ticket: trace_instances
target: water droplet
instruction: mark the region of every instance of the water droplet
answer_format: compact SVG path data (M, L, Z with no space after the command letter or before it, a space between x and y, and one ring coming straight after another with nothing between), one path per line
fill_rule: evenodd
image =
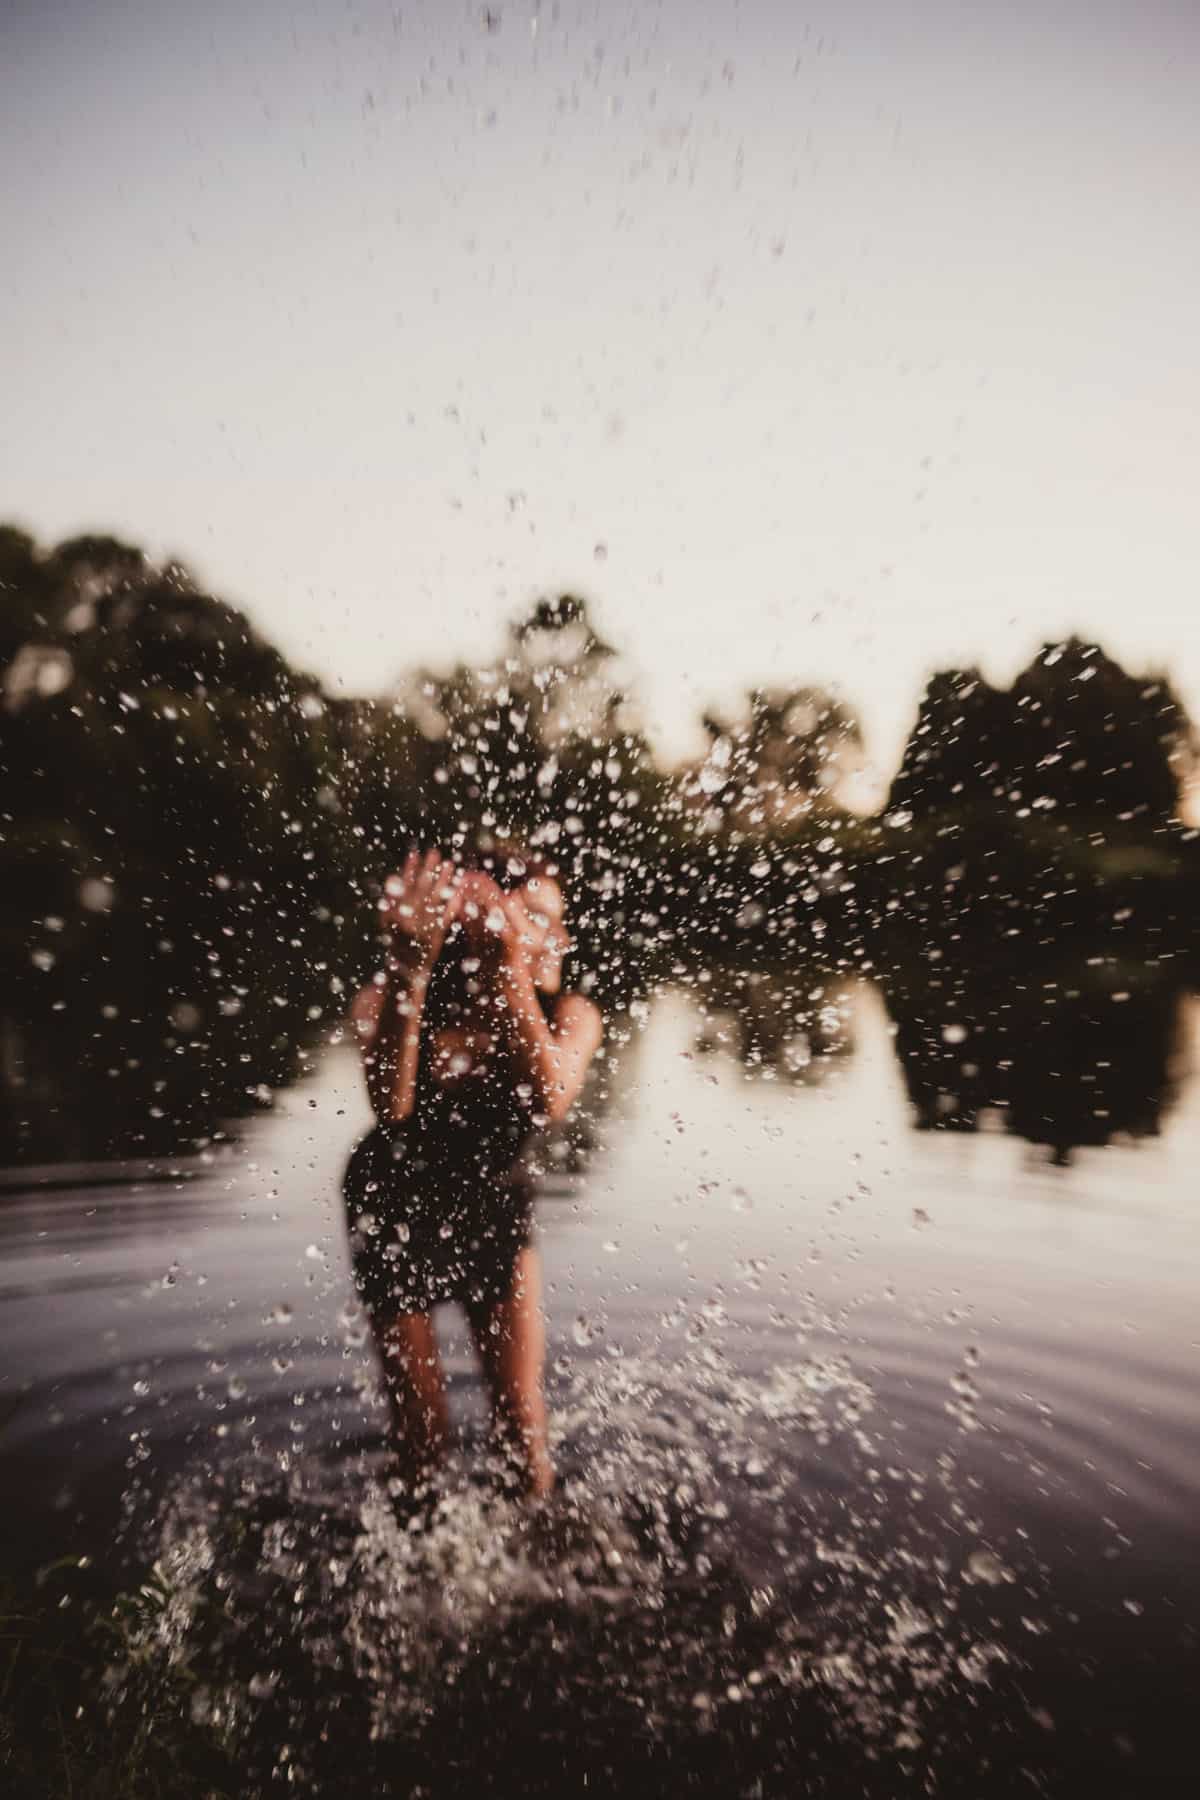
M964 1571L967 1583L995 1586L1013 1582L1016 1577L993 1552L985 1548L980 1548L973 1551L966 1560Z

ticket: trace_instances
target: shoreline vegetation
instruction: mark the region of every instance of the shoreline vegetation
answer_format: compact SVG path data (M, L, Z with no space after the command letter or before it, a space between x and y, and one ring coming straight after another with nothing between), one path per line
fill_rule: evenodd
M548 598L511 625L503 654L489 666L414 670L380 697L339 698L289 662L234 608L200 589L181 564L152 565L136 547L105 536L78 537L46 550L11 525L0 529L0 963L5 977L0 1042L7 1094L0 1138L10 1161L36 1162L70 1114L103 1111L119 1093L125 1115L142 1114L146 1147L197 1140L222 1117L252 1110L298 1073L382 948L371 923L380 880L412 843L448 845L515 836L560 859L579 935L572 978L611 1007L707 968L765 972L824 968L832 979L870 972L892 993L939 986L969 1008L971 983L986 971L1133 966L1189 981L1200 945L1200 835L1179 813L1197 764L1197 733L1165 675L1130 676L1094 643L1046 644L1008 691L991 688L975 670L944 670L930 677L885 804L874 817L853 812L841 798L862 759L863 728L842 699L802 682L749 691L740 710L703 717L706 752L685 767L667 767L655 756L622 655L600 637L583 599ZM67 1134L60 1155L94 1148L98 1134Z

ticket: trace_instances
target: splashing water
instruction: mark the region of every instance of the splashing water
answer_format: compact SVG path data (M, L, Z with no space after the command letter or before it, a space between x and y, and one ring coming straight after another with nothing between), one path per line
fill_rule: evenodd
M515 1754L530 1759L527 1786L568 1767L619 1767L623 1759L711 1757L738 1745L739 1768L760 1768L825 1739L870 1762L932 1752L928 1733L938 1702L992 1679L1010 1658L989 1637L981 1607L999 1557L975 1542L957 1570L920 1519L921 1479L880 1470L871 1391L841 1356L783 1362L755 1382L707 1345L682 1372L659 1358L621 1357L572 1371L556 1406L562 1486L547 1503L521 1506L451 1468L438 1497L419 1507L398 1494L376 1454L365 1451L332 1468L247 1462L187 1479L145 1528L153 1567L105 1682L110 1705L146 1704L148 1671L245 1768L249 1785L285 1779L292 1791L341 1792L351 1745L356 1780L407 1780L413 1792L490 1791ZM952 1458L942 1457L942 1485L950 1491Z

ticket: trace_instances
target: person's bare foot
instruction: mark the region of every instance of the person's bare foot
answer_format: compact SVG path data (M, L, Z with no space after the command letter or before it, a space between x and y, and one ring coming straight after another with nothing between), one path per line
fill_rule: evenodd
M547 1454L529 1456L516 1447L508 1447L494 1454L495 1459L492 1464L492 1479L497 1490L507 1498L532 1502L546 1499L555 1492L558 1484L554 1467Z

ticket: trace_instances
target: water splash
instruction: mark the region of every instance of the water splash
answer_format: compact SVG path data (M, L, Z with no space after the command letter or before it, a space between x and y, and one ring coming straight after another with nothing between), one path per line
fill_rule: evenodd
M397 1494L378 1451L368 1445L337 1466L246 1461L184 1481L146 1529L152 1570L106 1678L109 1705L146 1704L147 1670L184 1697L193 1723L205 1727L257 1779L303 1792L337 1792L348 1744L383 1778L430 1792L488 1789L499 1745L562 1767L586 1741L607 1755L693 1756L701 1741L739 1742L751 1768L818 1734L869 1760L930 1753L930 1722L951 1695L997 1678L1012 1659L972 1597L989 1591L998 1556L978 1543L956 1568L920 1515L922 1477L884 1467L870 1389L843 1356L798 1358L752 1381L706 1344L681 1368L655 1356L606 1358L569 1369L556 1408L561 1489L548 1503L524 1507L452 1466L437 1499L418 1507Z

